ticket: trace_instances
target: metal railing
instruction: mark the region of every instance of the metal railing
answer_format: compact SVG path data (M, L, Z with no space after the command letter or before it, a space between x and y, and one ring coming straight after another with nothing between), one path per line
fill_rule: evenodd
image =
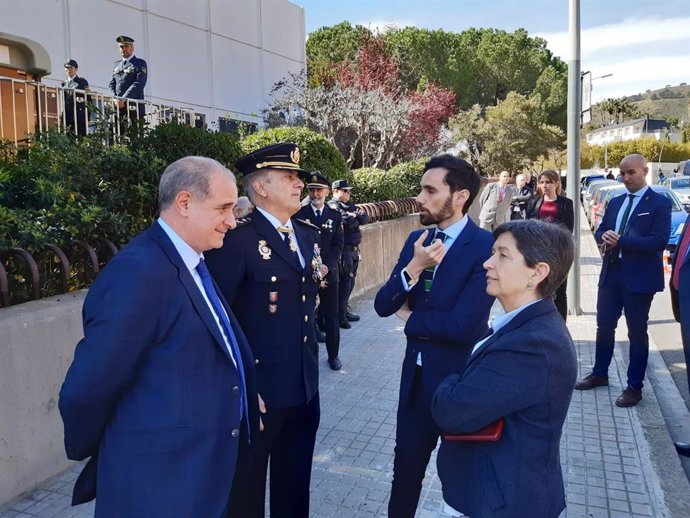
M102 94L91 90L81 90L47 85L39 82L0 77L0 139L12 142L15 146L29 142L35 134L54 129L81 135L95 132L97 127L105 127L117 141L129 125L141 119L153 127L165 122L174 122L202 128L206 122L204 114L197 113L191 108L182 108L140 100L120 98Z

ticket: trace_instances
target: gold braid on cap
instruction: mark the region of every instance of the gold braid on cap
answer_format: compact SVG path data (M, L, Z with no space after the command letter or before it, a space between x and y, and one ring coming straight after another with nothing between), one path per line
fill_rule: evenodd
M260 163L257 163L255 166L256 169L276 167L286 169L295 169L295 170L299 169L299 165L297 164L286 162L264 162Z

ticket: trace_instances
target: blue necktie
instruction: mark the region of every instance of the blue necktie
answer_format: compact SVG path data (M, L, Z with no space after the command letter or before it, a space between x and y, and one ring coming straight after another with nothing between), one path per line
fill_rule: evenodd
M424 287L426 292L429 292L431 288L435 271L438 265L434 265L425 269L422 275L424 282ZM439 238L443 244L448 236L443 231L437 230L435 234L434 238L432 242Z
M238 343L230 322L216 291L209 271L205 263L204 259L201 259L196 269L200 277L205 291L209 300L225 331L230 343L242 384L242 393L241 397L245 419L247 427L248 441L250 437L249 417L245 377L243 365Z

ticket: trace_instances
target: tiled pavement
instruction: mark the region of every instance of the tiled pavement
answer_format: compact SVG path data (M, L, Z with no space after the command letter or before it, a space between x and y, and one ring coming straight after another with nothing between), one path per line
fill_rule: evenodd
M324 359L321 372L321 400L322 414L313 467L311 517L385 517L391 477L395 430L395 416L400 369L405 344L401 324L395 317L380 320L373 311L371 293L356 300L355 309L363 318L342 334L341 357L345 366L338 372L330 371ZM671 515L662 481L664 477L685 477L673 452L661 463L654 459L640 416L642 409L659 415L656 396L648 389L639 408L619 409L613 403L623 384L626 366L619 346L610 374L611 387L585 392L575 391L565 427L561 448L568 506L562 517L624 518L644 517L663 518ZM69 494L79 468L72 469L0 510L0 518L33 517L85 518L93 516L93 504L69 508ZM600 262L592 237L584 231L581 246L583 315L569 318L568 325L577 347L581 373L587 374L592 364L594 349L596 283ZM444 518L440 481L436 475L435 456L429 466L417 518ZM624 342L626 333L623 324L618 336Z

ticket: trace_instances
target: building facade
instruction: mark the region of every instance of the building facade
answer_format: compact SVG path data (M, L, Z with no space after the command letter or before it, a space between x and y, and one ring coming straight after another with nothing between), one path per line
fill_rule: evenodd
M670 129L666 120L650 119L645 117L599 128L586 134L586 140L588 144L603 146L618 141L632 140L644 137L649 137L661 140L668 137L671 142L675 142L680 140L680 135L676 133L670 133Z
M79 64L79 75L87 79L93 91L107 95L114 62L120 58L115 38L122 33L135 39L135 55L148 61L148 75L144 97L152 103L186 109L202 115L209 128L227 127L227 120L259 123L273 85L291 72L298 72L306 66L304 9L286 0L3 0L0 6L0 76L39 81L47 85L58 86L64 79L63 63L74 58Z

